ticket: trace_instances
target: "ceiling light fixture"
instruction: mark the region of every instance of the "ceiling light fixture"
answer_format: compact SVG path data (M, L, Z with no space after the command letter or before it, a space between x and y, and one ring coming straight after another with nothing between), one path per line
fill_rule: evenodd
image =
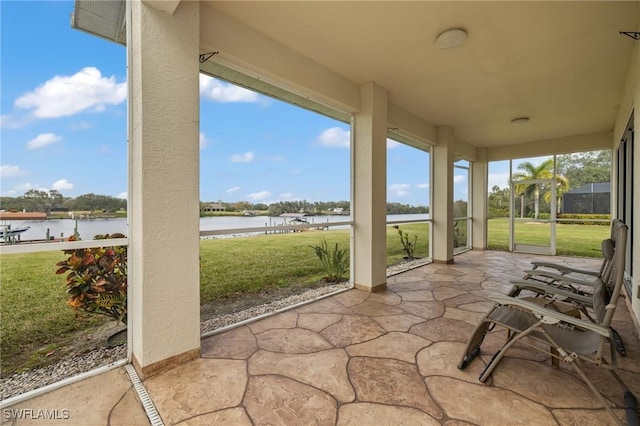
M467 34L465 30L458 28L452 28L446 30L438 35L435 41L436 46L441 49L445 49L452 48L459 46L464 43L467 37Z
M511 124L516 125L520 125L528 123L530 120L530 118L525 116L521 117L518 117L511 120Z

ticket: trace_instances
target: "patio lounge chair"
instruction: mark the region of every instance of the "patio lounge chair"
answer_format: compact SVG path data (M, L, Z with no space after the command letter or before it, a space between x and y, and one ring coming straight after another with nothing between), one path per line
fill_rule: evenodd
M616 244L613 260L613 286L610 291L599 277L592 282L593 290L591 304L595 322L560 313L553 308L553 300L545 307L526 299L503 295L489 297L495 304L472 332L457 368L463 369L478 355L487 332L498 326L504 328L508 331L504 345L491 359L480 375L479 380L485 383L506 353L515 343L520 342L535 350L541 351L550 356L571 365L616 422L621 424L610 405L583 371L581 364L585 362L607 369L622 384L621 380L614 370L617 366L617 355L613 347L613 338L610 325L614 315L624 276L624 265L626 254L626 242L628 227L623 224L617 224L615 236ZM610 353L607 360L606 350L608 346Z
M599 272L593 274L573 268L563 267L567 275L557 274L546 271L526 271L525 278L518 280L512 280L513 287L509 295L514 297L521 295L522 291L527 290L537 295L571 304L581 311L589 319L595 322L593 315L593 295L594 283L599 280L606 285L608 291L612 293L615 282L615 266L614 257L616 249L616 241L621 227L626 225L621 221L615 218L612 223L611 239L606 239L601 242L603 261ZM617 351L624 356L626 352L623 342L618 332L612 329ZM593 275L593 279L577 278L568 274L578 271L582 274Z
M532 261L532 269L525 271L524 280L539 281L545 283L552 284L561 281L566 275L577 281L600 276L605 272L605 269L610 261L606 256L604 252L605 248L603 244L603 260L599 270L587 270L570 266L570 265L544 261ZM620 219L613 219L611 222L610 238L615 246L616 230L616 226L619 226Z

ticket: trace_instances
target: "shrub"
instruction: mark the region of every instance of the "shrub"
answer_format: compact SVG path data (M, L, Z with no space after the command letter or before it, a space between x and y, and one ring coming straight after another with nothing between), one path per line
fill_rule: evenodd
M567 224L594 225L610 226L611 215L607 214L573 214L563 213L557 215L558 219L571 219L571 222L561 222ZM603 220L601 222L591 222L595 219Z
M127 246L105 247L69 250L64 251L68 258L56 264L59 268L55 274L62 274L70 271L66 277L67 293L69 297L67 305L76 311L76 316L82 318L81 311L91 314L104 315L122 323L127 324ZM96 235L94 239L125 238L122 234L106 235ZM72 236L69 240L75 240Z
M327 241L323 239L320 246L310 246L315 252L322 264L327 275L324 281L331 282L338 282L345 279L349 268L349 259L347 250L339 247L337 242L333 250L329 250Z
M404 251L408 260L413 260L415 259L414 255L415 249L417 242L417 235L413 234L413 241L411 241L408 233L401 230L399 226L395 227L398 231L403 248Z

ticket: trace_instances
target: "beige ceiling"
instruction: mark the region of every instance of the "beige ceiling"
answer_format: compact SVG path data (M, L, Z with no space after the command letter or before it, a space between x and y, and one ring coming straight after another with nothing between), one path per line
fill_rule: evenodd
M493 147L612 130L633 45L640 42L619 34L619 31L638 31L640 20L640 2L320 2L222 1L208 5L339 74L358 85L373 81L388 90L390 101L437 126L452 126L458 137L477 146ZM468 34L467 42L458 48L442 50L435 47L434 40L445 28L465 28ZM514 127L510 119L529 115L530 123Z

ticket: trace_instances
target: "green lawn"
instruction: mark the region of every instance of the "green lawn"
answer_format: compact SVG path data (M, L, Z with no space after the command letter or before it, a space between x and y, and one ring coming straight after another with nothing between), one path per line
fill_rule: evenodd
M55 263L65 258L62 252L4 255L0 256L0 344L3 376L22 369L45 365L59 356L64 356L66 348L75 340L86 340L86 334L106 321L100 318L76 319L73 310L66 306L64 276L55 274ZM263 294L285 289L294 291L321 284L324 272L311 246L319 245L324 237L331 248L336 242L348 250L350 235L348 230L303 232L246 237L201 240L201 304L204 309L208 306L254 296L257 304ZM582 256L599 256L600 241L608 236L609 227L586 225L558 225L558 254ZM401 230L408 233L412 242L414 234L418 237L414 256L428 257L430 223L400 225ZM492 218L489 222L489 248L506 250L508 243L508 220ZM387 226L387 265L400 263L405 255L397 229ZM528 228L524 225L535 236L537 228L533 225Z
M582 225L564 224L558 223L556 227L556 255L591 257L601 257L601 241L610 236L610 227L602 225ZM488 219L488 248L494 250L508 250L509 240L509 218ZM529 243L544 245L548 240L548 227L528 220L517 225L517 237Z

